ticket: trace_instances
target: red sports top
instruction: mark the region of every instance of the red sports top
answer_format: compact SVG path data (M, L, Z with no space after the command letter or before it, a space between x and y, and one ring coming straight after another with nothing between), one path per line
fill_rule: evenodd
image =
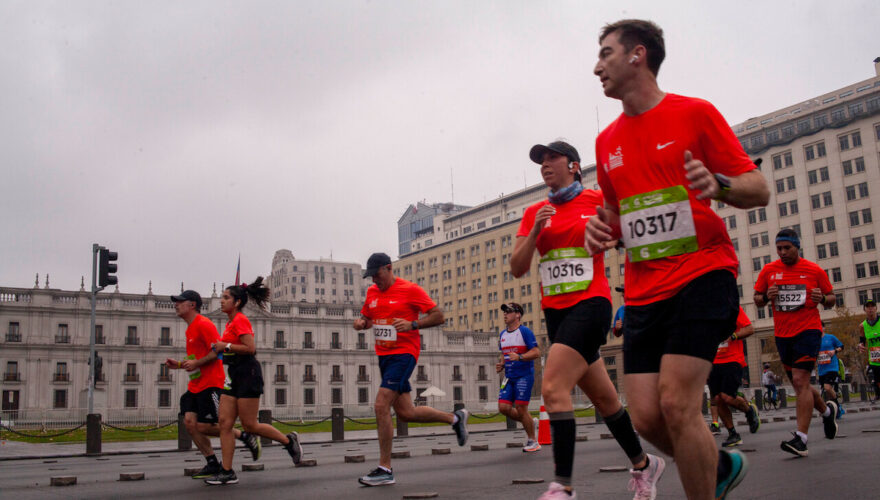
M403 354L411 354L418 360L420 349L420 337L419 330L412 330L394 333L396 340L386 336L381 341L378 337L379 328L383 326L388 330L394 330L390 322L395 318L401 318L408 321L414 321L418 319L420 313L424 313L433 308L437 305L419 285L398 277L390 287L383 292L374 284L368 288L364 305L361 310L361 314L373 322L374 334L378 336L375 345L376 355Z
M776 337L793 337L806 330L821 330L822 326L817 304L810 297L812 288L820 288L824 295L832 293L833 289L826 273L816 264L800 257L793 266L788 266L777 260L765 265L758 277L755 287L755 292L764 294L771 285L778 285L780 294L774 304L774 328Z
M643 305L671 297L693 279L714 270L725 269L736 275L738 260L724 224L711 208L709 200L697 200L698 190L686 189L689 183L685 177L684 154L688 150L712 172L732 176L738 176L755 168L736 137L719 112L707 101L668 93L657 106L637 116L621 115L598 136L596 141L597 177L606 201L621 212L621 228L628 251L625 272L625 300L627 305Z
M188 326L185 333L186 341L186 352L189 359L201 359L211 352L211 345L220 339L217 329L209 319L199 313ZM217 359L198 368L190 373L191 378L188 384L188 392L197 393L211 387L222 388L226 379L221 360Z
M736 362L745 367L747 364L745 358L743 339L732 340L726 338L719 346L714 360L714 364L720 364ZM747 326L751 325L750 320L741 306L736 321L736 332Z
M239 312L227 324L221 339L224 342L235 344L242 344L239 338L243 335L255 335L251 324L248 318L243 313Z
M604 204L601 191L584 189L579 196L569 202L558 205L545 200L526 208L516 237L527 237L534 225L536 212L543 206L550 204L557 210L539 234L536 241L536 247L541 257L541 263L538 270L541 274L542 309L563 309L574 305L583 300L598 296L610 299L610 290L604 268L604 253L589 257L584 247L584 233L587 220L596 213L595 206ZM566 249L555 255L547 255L554 250ZM588 265L592 265L592 273L588 272ZM588 278L592 278L589 283L584 282Z

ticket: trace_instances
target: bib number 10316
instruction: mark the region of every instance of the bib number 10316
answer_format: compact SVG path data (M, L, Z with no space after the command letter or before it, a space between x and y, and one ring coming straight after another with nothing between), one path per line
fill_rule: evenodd
M686 189L679 185L633 196L623 199L620 204L622 238L627 249L630 262L636 262L650 260L693 252L697 250L698 246L692 210Z

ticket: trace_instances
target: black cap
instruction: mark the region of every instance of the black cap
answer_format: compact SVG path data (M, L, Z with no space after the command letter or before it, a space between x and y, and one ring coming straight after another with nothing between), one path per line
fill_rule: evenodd
M866 308L870 306L875 306L875 308L877 304L876 304L875 300L871 299L868 299L864 304L864 308Z
M511 303L504 304L499 308L504 312L514 312L518 313L522 315L524 311L521 305L512 301Z
M391 264L391 259L386 253L374 253L368 258L366 269L363 276L365 278L374 276L380 268Z
M625 287L623 286L617 286L616 285L615 290L620 293L624 293L625 291Z
M170 297L173 302L187 301L191 301L195 302L198 309L200 309L202 305L202 299L199 293L195 291L191 290L186 290L179 295Z
M545 145L538 144L532 147L529 154L530 159L537 164L542 164L544 155L548 150L567 157L572 162L580 162L580 158L576 149L568 143L561 141L556 141Z

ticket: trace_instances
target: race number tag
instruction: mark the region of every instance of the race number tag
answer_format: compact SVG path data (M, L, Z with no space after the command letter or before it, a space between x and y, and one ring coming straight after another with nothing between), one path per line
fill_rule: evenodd
M880 363L880 347L874 346L870 348L869 355L869 359L871 363Z
M196 368L196 369L187 372L190 380L193 380L199 377L200 377L201 373L200 368ZM184 359L190 360L194 360L196 359L194 354L190 354Z
M818 364L823 365L830 364L835 351L820 351L818 355L817 360Z
M632 196L620 201L620 215L622 238L627 249L629 262L637 262L658 259L697 251L699 247L697 240L692 210L686 189L680 185Z
M373 321L373 331L376 345L389 348L395 346L397 339L397 331L393 324L391 319L378 319Z
M559 295L572 292L585 290L589 288L593 275L593 261L584 247L572 247L552 250L542 257L539 263L539 268L544 296Z
M718 345L718 349L721 350L726 350L729 346L729 340L725 340Z
M782 285L778 285L779 293L775 301L775 307L777 311L793 311L799 309L805 305L807 294L806 285L802 284L786 284Z

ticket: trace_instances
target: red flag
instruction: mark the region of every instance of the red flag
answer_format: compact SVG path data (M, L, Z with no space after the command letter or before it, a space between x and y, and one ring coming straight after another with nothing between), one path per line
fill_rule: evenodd
M239 254L236 272L235 281L235 286L238 286L240 283L240 254Z

